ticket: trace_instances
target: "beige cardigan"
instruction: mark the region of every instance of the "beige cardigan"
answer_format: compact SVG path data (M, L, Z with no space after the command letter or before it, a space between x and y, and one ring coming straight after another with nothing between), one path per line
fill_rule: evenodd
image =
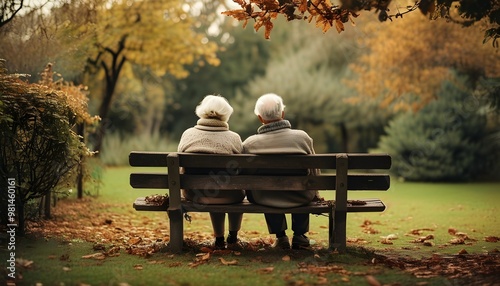
M305 132L301 130L292 129L290 124L287 119L262 125L258 130L258 134L250 136L243 143L243 153L252 154L314 154L313 139ZM315 198L317 191L313 190L307 191L283 191L277 192L255 191L247 191L247 197L251 202L272 207L284 208L295 207L308 204ZM307 171L310 174L318 174L319 170L312 169Z

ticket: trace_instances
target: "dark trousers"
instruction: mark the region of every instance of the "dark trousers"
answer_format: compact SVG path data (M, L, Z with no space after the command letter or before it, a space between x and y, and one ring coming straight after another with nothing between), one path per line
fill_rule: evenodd
M286 219L285 214L272 214L266 213L265 217L268 228L270 234L276 234L283 231L287 230L287 223ZM301 235L307 233L309 230L309 213L303 214L295 213L291 214L292 220L292 230L294 233L294 235Z

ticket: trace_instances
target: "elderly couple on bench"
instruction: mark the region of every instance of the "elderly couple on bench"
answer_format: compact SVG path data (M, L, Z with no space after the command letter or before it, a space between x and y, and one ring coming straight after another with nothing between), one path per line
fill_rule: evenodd
M270 93L261 96L256 102L254 112L262 124L257 130L257 134L250 136L243 142L238 134L229 130L228 120L234 110L224 97L217 95L207 95L196 108L195 112L199 118L195 126L184 131L181 137L178 147L178 152L197 153L234 154L314 154L313 139L304 131L291 128L290 122L284 119L284 112L285 106L281 97L275 94ZM200 195L200 190L183 190L183 196L188 200L203 204L229 204L241 202L246 197L251 203L280 208L287 208L305 205L318 198L318 192L313 190L298 191L271 192L246 190L236 191L220 191L216 194ZM285 214L271 214L265 213L265 218L270 233L276 235L276 241L274 247L285 249L302 249L310 246L309 238L305 235L309 229L309 214L293 213L292 218L293 237L291 242L286 234L287 224ZM214 249L221 249L230 248L238 244L238 232L241 227L243 213L228 213L229 231L226 242L224 238L225 213L218 213L210 212L215 240ZM311 175L318 174L319 169L297 170L302 176L306 172ZM201 171L197 170L182 170L187 174Z

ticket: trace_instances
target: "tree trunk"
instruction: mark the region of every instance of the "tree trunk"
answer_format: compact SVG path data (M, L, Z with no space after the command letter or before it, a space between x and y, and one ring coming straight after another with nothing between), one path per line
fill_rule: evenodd
M99 126L96 131L95 138L95 142L94 151L97 151L96 155L99 156L99 154L102 149L102 145L105 134L110 130L113 126L112 122L107 118L111 105L112 99L117 82L114 78L115 77L107 72L112 72L114 71L105 68L106 72L106 85L105 94L102 102L99 109L99 115L101 119L101 122Z
M51 217L51 191L49 191L44 197L44 218L46 219L50 219Z
M77 184L77 198L80 199L83 197L83 182L84 164L83 159L84 161L84 156L80 156L80 162L78 167ZM85 127L84 123L80 123L77 127L77 134L81 136L81 140L84 142L85 141L84 134Z
M17 234L20 236L24 236L25 234L25 223L24 202L20 201L19 202L17 205L18 221L18 229Z
M96 155L99 156L99 153L102 149L102 145L105 134L111 129L114 128L112 122L107 118L111 105L115 89L123 66L127 59L122 53L124 52L127 35L124 35L120 41L116 52L108 48L103 49L111 55L112 60L109 65L104 61L100 62L101 66L105 72L106 85L104 97L99 109L99 115L102 121L97 130L95 136L95 144L94 148L97 153Z
M341 137L342 143L341 141L342 148L342 152L347 153L348 153L348 132L346 126L344 122L340 122L339 125L341 133Z

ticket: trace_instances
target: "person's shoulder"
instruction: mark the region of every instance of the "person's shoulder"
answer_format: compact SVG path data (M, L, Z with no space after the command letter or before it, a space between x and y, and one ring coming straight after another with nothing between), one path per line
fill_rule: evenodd
M196 132L196 129L193 127L191 127L187 129L183 131L183 132L181 136L181 137L183 136L187 136L185 135L189 134L193 132Z
M241 136L237 133L233 131L229 130L228 133L232 138L233 139L238 140L239 142L243 141L241 139Z
M246 138L242 143L243 149L243 153L247 153L249 152L248 149L250 149L259 141L257 137L258 137L258 134L254 134Z
M290 129L291 132L297 135L306 137L310 137L306 131L299 129Z
M240 137L240 135L236 132L231 130L227 130L229 131L227 132L233 136L237 136Z
M302 133L304 134L307 134L307 132L301 129L289 129L293 132Z
M255 135L251 135L244 140L243 142L244 144L250 142L254 141L258 136L258 134L253 134Z
M303 140L301 141L308 143L306 144L311 145L313 144L313 140L311 136L305 131L300 129L292 129L292 135L295 139L297 142Z
M183 133L189 132L193 132L191 131L198 130L194 127L189 127L191 128L187 128L186 131L185 129Z

